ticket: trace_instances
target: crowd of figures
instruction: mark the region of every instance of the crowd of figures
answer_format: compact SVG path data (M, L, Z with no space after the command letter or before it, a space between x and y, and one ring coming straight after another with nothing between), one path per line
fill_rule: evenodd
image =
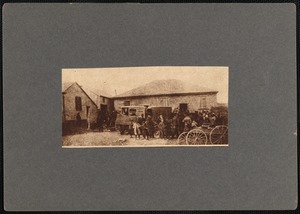
M100 130L98 131L102 131L106 128L114 127L115 126L115 122L117 115L116 111L109 112L107 111L99 111L97 116L96 127ZM82 122L81 116L79 111L76 116L76 125L80 127ZM87 118L87 124L89 130L89 122Z
M172 113L169 118L164 118L162 114L157 121L153 121L152 117L149 114L146 119L144 116L138 117L132 123L129 129L129 133L131 137L134 135L136 139L141 139L141 136L148 140L155 137L155 135L159 135L159 138L166 139L178 138L181 133L190 131L191 129L202 126L207 128L211 129L217 125L227 125L227 115L222 113L216 113L207 111L200 113L196 112L194 113L184 112Z
M188 111L184 112L173 112L168 119L161 115L160 115L158 120L154 121L152 117L149 114L146 118L142 115L134 120L131 124L128 131L131 137L135 136L136 139L145 139L149 140L152 138L157 138L168 139L177 138L181 133L190 131L191 129L199 127L203 127L211 129L218 125L227 125L228 121L227 114L221 113L216 113L209 111L190 113ZM117 116L117 111L112 111L111 113L105 112L100 111L97 117L97 127L101 133L105 128L110 128L115 127L115 123ZM80 126L81 120L80 114L78 113L76 118L76 122L78 126Z
M109 111L103 112L105 111L99 111L97 118L97 126L99 130L99 131L103 131L105 127L106 128L110 128L115 126L115 122L117 115L116 111L108 112Z

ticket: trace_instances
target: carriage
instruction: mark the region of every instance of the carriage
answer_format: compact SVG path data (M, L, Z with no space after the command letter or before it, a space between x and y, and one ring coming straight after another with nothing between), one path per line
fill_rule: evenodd
M172 112L172 108L170 107L145 106L142 105L138 106L123 106L121 107L121 111L117 116L115 123L116 129L120 131L121 134L128 133L133 121L136 121L138 117L142 117L147 118L148 115L152 117L152 119L155 123L159 120L159 116L162 115L166 118L169 118ZM155 137L159 136L156 129L155 133Z
M181 133L178 137L178 144L183 145L213 145L215 144L224 145L228 144L228 126L224 125L218 125L213 128L208 126L203 125L205 126L196 127L187 132L185 132Z

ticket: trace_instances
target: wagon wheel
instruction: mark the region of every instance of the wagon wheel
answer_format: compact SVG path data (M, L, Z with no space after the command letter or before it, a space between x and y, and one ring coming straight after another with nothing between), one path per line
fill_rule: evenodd
M192 145L196 145L207 144L207 136L203 130L199 129L194 129L190 131L189 131L186 137L187 144Z
M228 127L224 125L219 125L221 126L216 126L210 133L210 142L213 144L228 144Z
M186 137L188 132L184 132L182 133L178 136L178 140L177 140L179 145L186 145L187 144Z

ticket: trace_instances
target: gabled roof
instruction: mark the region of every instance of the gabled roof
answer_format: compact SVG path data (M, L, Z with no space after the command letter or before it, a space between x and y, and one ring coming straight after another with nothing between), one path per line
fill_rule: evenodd
M75 84L77 85L75 86L78 86L82 91L92 102L94 104L98 107L99 106L95 103L97 103L97 98L96 100L91 97L90 96L82 87L83 86L81 86L76 82L65 82L67 83L62 83L62 92L66 92L66 90Z
M85 89L83 90L89 91L94 94L98 96L109 98L113 97L109 94L109 93L104 90L98 89L92 89L88 87L84 86L81 86Z
M115 98L130 97L146 96L165 95L171 95L188 94L209 93L217 93L218 91L200 86L187 83L179 80L172 79L168 79L166 80L157 80L144 85L133 89L124 93L115 96ZM199 82L201 82L200 79Z
M66 83L62 83L62 92L64 92L72 85L76 83L74 82L64 82Z
M112 97L109 93L104 90L96 89L98 90L94 89L90 89L90 88L85 86L81 86L76 82L64 82L66 83L62 83L62 92L64 92L71 86L76 83L76 84L88 93L89 95L92 94L103 97L110 98Z
M81 87L92 101L96 104L99 109L100 107L99 100L99 96L90 90L83 86L81 86Z

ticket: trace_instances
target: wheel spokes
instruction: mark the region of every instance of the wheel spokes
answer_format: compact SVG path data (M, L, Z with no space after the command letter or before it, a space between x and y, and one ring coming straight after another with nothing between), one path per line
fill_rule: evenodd
M213 129L210 134L210 140L212 144L228 144L228 127L223 125L222 126L218 126Z
M187 144L186 140L187 132L184 132L180 134L178 138L178 142L180 145L184 145Z
M192 130L188 133L187 138L187 143L190 145L195 145L206 144L207 142L207 137L205 133L201 130L197 129L193 129L195 130Z

